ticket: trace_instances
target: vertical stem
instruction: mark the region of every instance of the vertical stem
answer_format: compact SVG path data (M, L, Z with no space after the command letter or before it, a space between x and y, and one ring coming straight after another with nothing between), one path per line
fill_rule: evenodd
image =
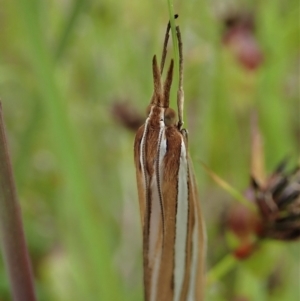
M36 301L35 295L30 261L25 240L24 232L22 224L21 211L18 203L17 194L15 186L10 158L7 145L2 114L2 107L0 102L0 240L2 248L5 265L8 273L14 301Z
M78 17L81 12L83 7L86 3L86 1L82 0L74 0L73 3L70 14L66 22L59 40L58 46L55 53L55 61L59 60L61 57L65 49L70 38L70 33L71 35L72 30L74 30L74 26L76 22L78 19Z
M17 0L16 4L24 25L24 36L30 46L31 64L40 93L41 100L48 122L58 160L60 164L60 168L64 181L65 199L60 205L62 228L61 234L64 238L63 242L67 249L68 255L73 271L90 271L87 275L90 281L83 281L77 280L76 275L72 273L72 281L80 281L80 286L76 287L76 291L84 294L93 293L96 299L107 300L124 300L121 291L118 274L111 261L111 253L109 244L110 232L106 225L106 216L99 211L95 210L93 190L86 169L86 165L81 156L80 147L81 139L75 131L69 119L67 103L63 97L56 80L54 64L42 31L38 6L39 1ZM85 261L81 260L84 253ZM68 208L72 208L72 215Z
M207 285L211 285L214 282L218 280L219 280L231 270L234 268L237 262L237 260L231 255L233 254L227 254L222 260L211 269L207 275Z

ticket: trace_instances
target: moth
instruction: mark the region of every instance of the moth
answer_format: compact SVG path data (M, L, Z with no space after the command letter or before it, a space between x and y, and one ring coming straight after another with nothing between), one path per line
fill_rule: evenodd
M178 121L174 110L169 106L174 64L172 59L164 82L162 80L162 75L166 58L170 27L169 22L166 32L160 65L159 68L156 56L153 57L152 66L154 89L150 104L147 109L147 118L144 124L137 131L134 143L134 156L141 218L142 222L143 248L144 288L145 301L202 301L204 293L204 270L205 238L204 223L201 212L196 183L190 158L188 152L188 135L186 130L182 128L183 122L183 105L184 101L183 78L183 63L182 46L180 30L177 25L176 30L179 49L179 83L177 93Z

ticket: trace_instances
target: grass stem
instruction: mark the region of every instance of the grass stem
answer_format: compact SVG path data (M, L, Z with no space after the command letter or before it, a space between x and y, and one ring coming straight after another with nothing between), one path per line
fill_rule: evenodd
M232 254L228 254L218 263L211 269L207 275L207 285L209 286L215 282L217 280L218 280L228 273L234 267L237 262L235 258L234 258Z

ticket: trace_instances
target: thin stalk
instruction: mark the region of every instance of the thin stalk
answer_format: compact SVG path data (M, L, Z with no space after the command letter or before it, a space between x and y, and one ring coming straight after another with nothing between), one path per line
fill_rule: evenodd
M124 300L122 295L116 270L112 268L111 255L108 243L109 239L109 230L105 225L105 214L96 216L93 204L94 197L87 174L86 168L80 153L80 139L70 121L66 102L56 82L54 65L42 32L37 11L36 2L24 1L18 1L18 6L21 10L20 15L24 22L26 39L30 45L31 55L31 63L36 76L36 81L40 90L41 100L43 103L50 130L64 180L64 186L66 194L66 198L61 202L61 206L63 229L65 231L64 242L68 248L70 261L81 270L86 269L94 276L89 283L82 282L82 287L78 287L78 291L83 287L88 287L87 291L94 292L98 299L105 300ZM69 246L75 241L81 241L82 249L75 249ZM82 261L82 257L83 251L85 256L85 262ZM68 230L72 226L72 235ZM112 288L120 287L119 291ZM72 207L72 214L69 212Z
M25 127L22 140L20 144L20 150L17 156L15 166L16 173L15 176L17 183L17 187L20 188L25 177L23 176L25 171L27 167L28 162L26 159L31 148L37 131L40 127L40 122L43 118L45 114L44 109L40 102L40 96L37 92L32 98L34 107L31 118L27 125L23 126ZM84 5L88 4L83 0L76 0L72 5L69 15L61 32L58 39L57 48L54 54L54 59L53 63L57 64L63 55L64 55L73 32L84 6Z
M60 37L58 40L59 40L58 46L55 55L55 61L58 61L62 56L69 40L72 32L73 32L76 22L84 5L86 4L86 1L82 0L77 0L73 2L73 5L71 9L70 14L66 22Z
M235 200L239 202L246 207L252 212L257 213L257 209L258 210L254 203L252 203L240 193L226 182L222 179L210 169L202 162L201 163L204 169L208 174L217 184L231 195L234 199Z
M209 286L215 282L215 281L219 280L231 270L233 269L237 262L237 261L233 255L231 254L229 254L227 255L211 269L207 275L207 280L206 282L208 286Z
M11 163L7 145L2 112L2 106L0 102L0 238L5 266L9 277L12 294L14 301L36 301L31 265L25 239L21 215L21 210L18 201Z

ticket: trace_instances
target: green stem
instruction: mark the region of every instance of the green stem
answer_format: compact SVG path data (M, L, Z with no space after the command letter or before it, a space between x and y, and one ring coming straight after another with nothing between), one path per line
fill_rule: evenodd
M215 281L220 279L225 275L232 269L233 269L237 262L237 261L234 256L231 255L233 254L228 254L209 271L207 275L207 285L209 286L215 282Z
M18 301L35 301L36 299L34 289L34 284L29 256L27 249L22 222L21 211L18 201L9 153L7 145L2 114L2 107L0 102L0 242L2 249L4 261L9 278L13 296L13 300Z
M25 177L23 176L27 168L28 162L27 158L35 138L36 131L40 128L40 122L43 118L45 113L43 107L40 102L40 95L37 93L32 97L34 109L30 120L27 125L24 125L25 129L21 138L23 140L19 143L20 147L20 150L17 156L15 167L15 175L17 183L17 187L20 189L24 181ZM84 7L87 3L83 0L76 0L74 2L64 26L58 39L58 45L54 55L54 64L57 64L59 60L64 54L71 36L74 31L75 26Z
M109 230L105 225L106 216L100 212L96 217L94 206L94 197L84 161L81 156L80 147L81 138L71 124L66 100L63 96L56 81L54 65L42 32L36 6L37 2L24 1L17 1L26 31L24 36L31 48L31 62L36 76L35 80L40 90L41 100L43 104L53 142L63 177L66 196L64 200L60 203L62 228L64 237L64 242L68 247L69 257L74 269L88 271L93 277L90 282L83 282L77 291L95 291L96 299L107 300L124 300L121 290L111 289L120 286L117 274L110 259L111 255L110 245L106 242L110 241ZM80 241L81 250L71 247L75 241ZM68 209L72 207L72 215ZM72 235L68 232L72 229Z
M86 3L86 1L82 0L75 0L73 4L69 17L67 20L62 32L55 55L55 61L59 60L64 52L64 51L69 40L75 24L78 19L78 18L83 7Z
M202 162L200 162L205 170L208 174L216 183L233 197L233 199L239 202L252 212L256 214L258 210L255 204L251 202L235 189L231 186L225 181L216 174L210 169Z

